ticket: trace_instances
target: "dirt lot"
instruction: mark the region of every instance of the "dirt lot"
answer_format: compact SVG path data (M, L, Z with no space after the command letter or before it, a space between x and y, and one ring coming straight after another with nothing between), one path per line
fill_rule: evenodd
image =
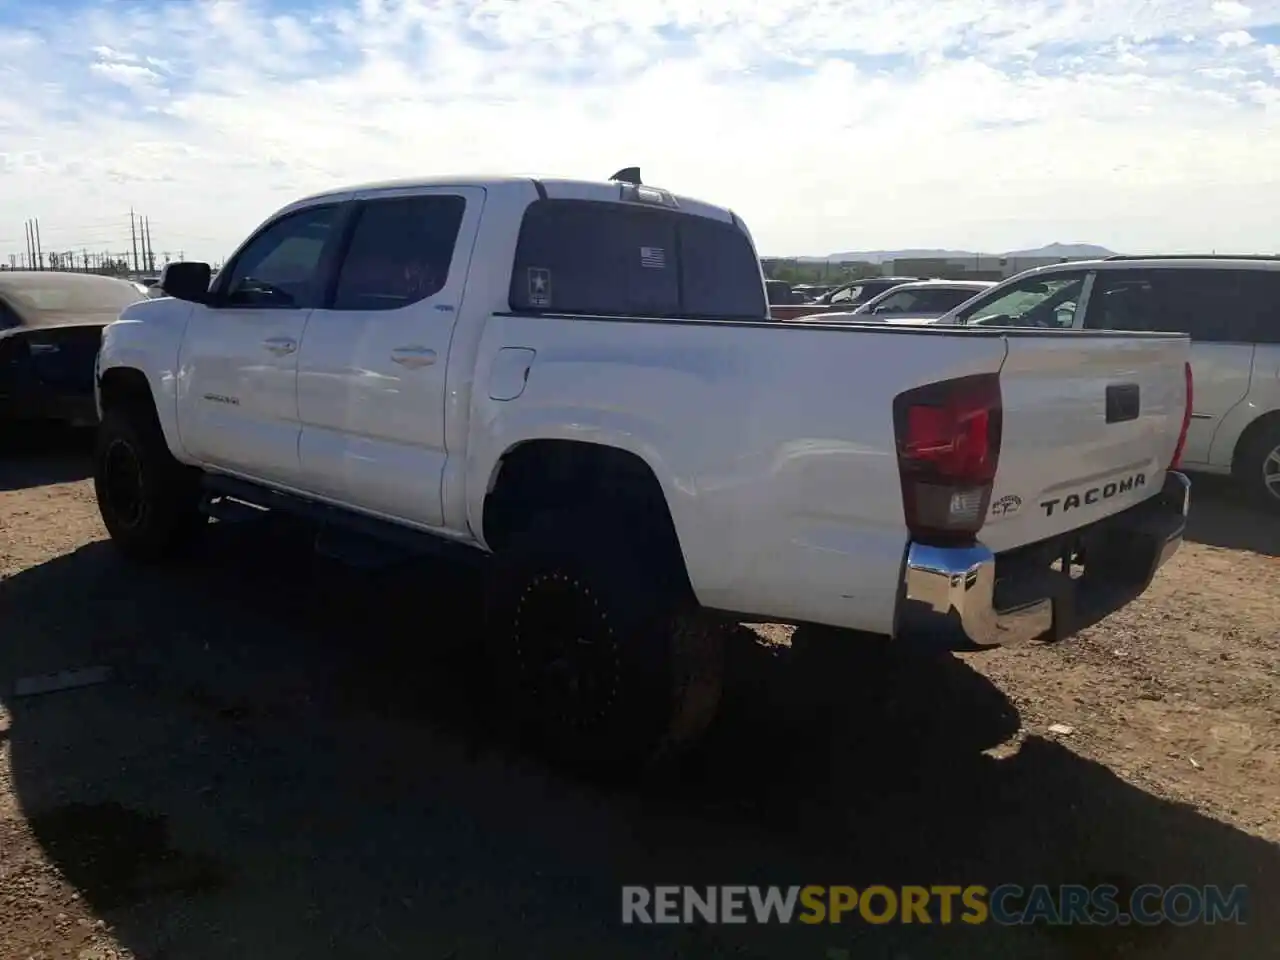
M1280 869L1280 523L1235 508L1222 484L1198 483L1190 543L1144 599L1069 644L941 660L892 661L875 670L854 656L839 670L792 656L781 627L743 631L732 648L726 703L704 747L678 770L639 789L609 792L566 781L494 744L480 708L467 644L477 585L461 572L429 565L375 577L328 566L284 529L266 537L227 527L191 567L146 573L124 567L105 544L82 459L73 447L0 463L0 958L257 958L724 957L1280 957ZM1255 909L1247 926L1074 929L915 926L624 928L618 922L620 884L1105 882L1250 884ZM115 671L108 682L39 696L14 696L19 679L102 664Z

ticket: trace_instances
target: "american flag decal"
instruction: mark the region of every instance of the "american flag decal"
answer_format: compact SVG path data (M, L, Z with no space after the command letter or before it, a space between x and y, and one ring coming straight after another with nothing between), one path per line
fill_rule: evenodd
M646 246L640 248L640 259L642 267L654 269L665 269L665 252L663 248L659 247L650 247Z

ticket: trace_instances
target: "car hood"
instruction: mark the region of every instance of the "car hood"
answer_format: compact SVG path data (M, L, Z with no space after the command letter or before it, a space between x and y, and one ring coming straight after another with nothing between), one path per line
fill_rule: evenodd
M44 311L33 321L29 320L18 326L0 330L0 338L26 333L37 330L92 326L104 327L118 319L118 313L97 312L93 313L55 313Z
M891 316L887 315L865 314L849 311L808 314L796 317L795 320L812 320L827 323L841 323L845 322L864 323L883 323L892 325L903 324L926 324L935 322L942 314L895 314Z

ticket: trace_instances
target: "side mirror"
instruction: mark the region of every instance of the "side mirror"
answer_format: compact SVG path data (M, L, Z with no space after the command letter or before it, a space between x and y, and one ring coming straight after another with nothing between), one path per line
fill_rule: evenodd
M202 303L207 301L212 275L211 267L207 262L179 261L166 264L156 285L164 295L191 302Z

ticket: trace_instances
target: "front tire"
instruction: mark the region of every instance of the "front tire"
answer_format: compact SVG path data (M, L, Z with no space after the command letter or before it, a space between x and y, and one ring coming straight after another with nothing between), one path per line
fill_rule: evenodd
M486 650L489 674L496 688L497 705L523 740L553 761L604 777L628 776L674 755L696 740L714 718L722 686L724 628L699 610L670 545L635 525L619 524L606 512L571 510L544 516L497 553L486 599Z
M132 561L152 564L172 557L190 547L208 521L199 510L199 472L180 464L170 452L154 412L137 406L107 410L98 431L95 454L94 486L101 517L114 544Z
M1237 457L1234 473L1245 494L1256 506L1273 513L1280 514L1280 423L1271 423L1249 438Z

